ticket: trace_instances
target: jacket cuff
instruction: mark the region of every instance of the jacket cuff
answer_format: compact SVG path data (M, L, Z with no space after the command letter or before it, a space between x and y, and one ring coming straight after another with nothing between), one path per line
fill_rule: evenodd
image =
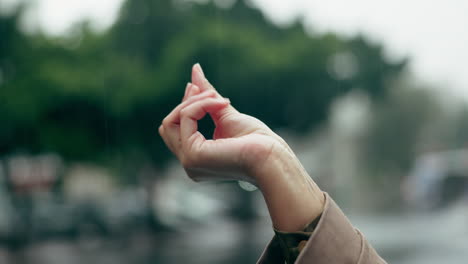
M352 225L337 205L326 192L325 194L325 203L324 210L318 223L315 229L297 258L295 263L311 263L318 264L341 263L385 263L368 243L362 234L356 229ZM284 263L285 257L282 251L279 243L277 237L274 237L264 251L261 257L257 263L260 264Z
M317 226L319 221L321 217L321 213L319 216L310 223L302 231L290 232L285 232L274 229L275 233L274 239L278 240L282 251L285 258L285 264L294 264L298 256L305 246L310 237Z
M329 195L325 192L325 206L320 220L315 230L302 251L297 258L296 263L309 263L312 259L315 264L328 263L358 263L362 252L363 244L363 240L361 234L355 229L341 210Z

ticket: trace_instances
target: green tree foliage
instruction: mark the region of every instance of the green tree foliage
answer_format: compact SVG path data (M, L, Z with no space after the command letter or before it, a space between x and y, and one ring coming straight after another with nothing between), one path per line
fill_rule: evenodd
M220 8L213 3L199 4L190 1L150 0L127 0L122 7L117 22L105 33L93 33L85 22L79 25L68 35L56 39L38 34L26 35L17 28L20 12L0 18L0 153L4 154L19 150L32 151L54 151L71 160L91 160L107 162L117 159L137 162L149 161L162 165L171 157L157 134L157 128L163 117L179 102L193 63L200 62L214 84L239 110L258 117L273 128L289 128L299 133L307 131L326 119L330 103L339 96L353 89L362 89L377 99L385 95L387 81L398 76L403 69L404 63L390 63L385 60L381 46L369 43L363 36L347 39L331 34L307 34L299 21L285 27L276 26L265 18L261 12L242 1L238 1L230 8Z

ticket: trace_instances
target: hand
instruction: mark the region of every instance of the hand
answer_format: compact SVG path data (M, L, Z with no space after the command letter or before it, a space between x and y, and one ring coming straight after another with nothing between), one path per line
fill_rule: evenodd
M289 149L284 141L259 120L253 117L240 113L223 98L206 79L200 66L196 64L192 70L192 82L187 85L185 95L181 104L174 109L163 121L159 129L160 134L166 143L179 160L191 178L196 181L205 180L242 180L251 182L255 184L257 180L253 172L263 165L274 149L281 146L285 149ZM197 122L207 114L211 115L216 127L214 131L213 140L207 140L197 129Z
M159 132L166 144L177 157L186 171L189 177L196 181L205 180L241 180L248 181L258 186L264 197L274 226L278 229L284 231L300 231L323 211L324 201L323 193L307 173L293 152L282 138L277 135L262 122L255 118L238 112L227 99L223 98L206 79L200 66L196 64L192 70L192 82L187 85L183 100L163 121L159 128ZM198 120L202 119L206 114L210 115L216 126L212 140L207 140L198 130Z

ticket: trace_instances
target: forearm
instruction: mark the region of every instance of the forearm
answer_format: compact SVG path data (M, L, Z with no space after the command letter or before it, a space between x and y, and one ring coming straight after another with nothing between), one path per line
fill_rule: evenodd
M268 158L254 173L257 181L257 185L263 194L275 229L283 232L276 231L276 235L259 260L258 264L269 263L354 263L358 264L377 263L386 263L376 252L359 231L355 229L333 200L328 195L324 194L307 173L299 161L288 147L283 146L274 151ZM313 221L320 216L319 222ZM310 237L306 237L309 231Z
M260 188L265 200L276 232L282 231L287 233L297 231L306 237L300 237L301 241L292 241L292 253L288 255L289 262L302 263L385 263L367 243L360 232L356 231L335 203L323 193L307 173L293 152L283 140L258 119L238 112L214 88L206 79L199 65L194 65L192 72L192 84L188 84L182 103L175 107L163 121L158 130L164 141L181 162L190 177L195 181L220 179L243 180L254 183ZM284 263L285 256L278 252L278 240L273 239L258 263ZM198 121L207 114L211 116L216 126L213 139L206 139L198 130ZM282 248L289 252L289 244L283 239ZM308 238L306 232L314 232Z
M285 146L281 145L277 145L272 151L267 160L250 172L256 180L257 184L263 195L269 211L274 227L278 230L288 232L301 230L322 213L324 204L324 197L322 191L310 177L294 154Z

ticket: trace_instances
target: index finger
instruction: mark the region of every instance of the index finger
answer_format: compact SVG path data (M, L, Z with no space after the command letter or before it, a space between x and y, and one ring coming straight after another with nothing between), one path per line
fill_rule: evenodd
M201 91L209 90L213 90L216 91L216 90L206 78L202 69L199 63L198 63L194 65L192 69L192 82L196 85L201 89ZM218 94L220 98L222 96Z
M198 120L202 119L207 113L214 113L224 108L229 105L229 100L222 98L209 98L209 97L198 101L186 107L180 111L181 120L180 125L180 130L182 145L186 147L191 144L188 144L190 137L195 134L198 130Z

